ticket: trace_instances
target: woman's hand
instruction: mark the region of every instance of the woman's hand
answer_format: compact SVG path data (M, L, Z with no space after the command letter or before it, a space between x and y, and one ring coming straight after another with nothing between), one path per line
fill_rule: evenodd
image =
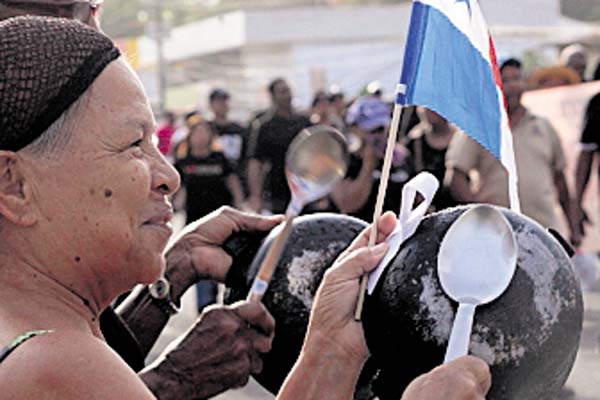
M396 219L393 213L386 213L379 219L377 245L371 248L367 248L371 227L366 228L338 258L332 267L326 273L316 295L312 310L305 344L305 348L312 346L330 346L346 356L352 356L359 360L363 361L368 357L368 352L361 323L354 320L354 312L359 293L359 278L366 273L374 269L387 250L387 244L383 241L394 230Z

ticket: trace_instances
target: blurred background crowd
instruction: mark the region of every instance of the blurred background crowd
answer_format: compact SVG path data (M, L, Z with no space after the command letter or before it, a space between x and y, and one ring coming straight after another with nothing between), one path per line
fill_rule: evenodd
M293 139L302 129L315 124L323 124L337 128L346 136L350 151L349 167L345 178L329 196L306 206L303 212L342 212L370 222L373 215L393 105L378 81L369 82L357 96L348 96L341 87L333 85L315 92L309 107L297 110L293 105L293 89L286 79L277 77L264 88L270 99L270 107L254 111L248 122L230 119L230 103L235 94L224 88L213 88L209 94L206 109L194 108L180 115L168 110L163 115L156 134L160 149L182 175L182 188L175 196L174 203L186 216L186 222L192 222L225 204L265 214L285 212L291 196L284 175L286 150ZM559 64L525 71L521 62L513 57L503 61L500 68L509 118L512 128L523 213L547 228L557 230L577 249L590 230L587 225L597 217L597 210L584 200L600 135L600 94L592 97L582 115L570 115L573 126L581 119L585 122L578 138L579 152L568 155L576 165L575 170L567 171L567 158L560 135L549 120L535 114L523 102L524 92L540 93L545 97L547 93L597 79L597 66L590 69L586 49L577 43L562 49ZM403 110L384 206L385 210L399 211L403 185L421 171L432 172L441 184L430 211L473 202L486 203L508 206L507 173L493 156L434 111L423 108L408 107ZM208 284L207 289L197 291L201 298L208 292L205 300L200 299L200 307L214 300L216 289ZM597 240L588 248L597 251ZM594 73L588 78L586 74L589 69Z

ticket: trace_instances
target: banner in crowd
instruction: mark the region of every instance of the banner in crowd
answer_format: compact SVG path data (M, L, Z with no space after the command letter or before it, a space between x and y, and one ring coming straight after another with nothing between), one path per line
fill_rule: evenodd
M535 114L549 119L559 135L567 161L567 166L565 173L571 190L574 190L574 176L577 159L580 150L579 145L585 111L587 104L591 97L600 92L600 81L582 84L530 91L526 92L523 97L523 103L529 110ZM600 206L598 193L597 164L592 168L591 180L587 190L583 205L594 225L587 227L587 236L583 242L583 251L600 251Z

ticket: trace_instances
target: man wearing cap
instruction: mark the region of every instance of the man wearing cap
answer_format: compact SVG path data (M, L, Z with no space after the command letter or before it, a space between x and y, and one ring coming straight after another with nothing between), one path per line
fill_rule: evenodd
M229 120L230 103L229 105L230 95L226 90L220 88L214 88L209 95L209 107L212 113L212 118L209 122L209 124L218 137L219 142L221 146L221 150L240 178L245 178L245 174L242 169L244 165L242 157L246 140L247 132L239 123Z
M248 199L249 205L255 212L266 209L274 213L284 213L291 198L284 172L285 168L285 157L288 147L297 134L303 129L310 126L310 120L306 117L296 113L292 106L292 95L290 87L284 79L278 78L269 83L268 90L271 98L272 108L260 120L260 124L255 125L248 147L248 183L250 194Z
M346 119L349 134L353 135L361 141L362 146L359 152L352 154L346 178L334 189L331 196L334 203L342 212L370 222L373 217L387 142L387 134L391 121L391 107L377 97L369 95L358 98L349 108ZM411 175L402 168L407 152L405 148L397 144L394 150L392 165L385 197L383 209L398 212L400 205L402 187Z

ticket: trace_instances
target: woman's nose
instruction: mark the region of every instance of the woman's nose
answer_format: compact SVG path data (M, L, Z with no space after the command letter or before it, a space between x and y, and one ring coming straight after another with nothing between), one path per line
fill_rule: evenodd
M159 155L154 166L153 177L153 190L157 191L164 195L170 195L176 192L180 185L180 178L178 173L174 167L161 155Z

